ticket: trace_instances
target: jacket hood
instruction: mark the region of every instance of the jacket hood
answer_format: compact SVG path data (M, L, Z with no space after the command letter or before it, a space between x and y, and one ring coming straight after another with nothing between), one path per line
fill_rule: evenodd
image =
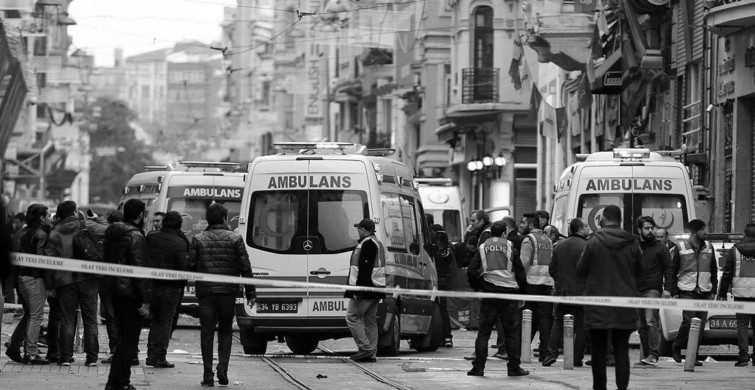
M755 257L755 240L751 241L747 240L734 245L740 253L745 256L751 257Z
M621 249L635 242L636 242L636 237L630 233L623 230L618 227L605 227L594 233L594 236L603 244L607 247L613 249Z
M139 228L133 225L121 222L117 222L110 225L107 229L105 233L105 238L109 240L114 240L122 236L127 234L132 231L139 230Z
M80 224L80 220L75 216L70 216L65 218L59 222L55 226L55 230L61 234L71 234L75 232L79 228Z

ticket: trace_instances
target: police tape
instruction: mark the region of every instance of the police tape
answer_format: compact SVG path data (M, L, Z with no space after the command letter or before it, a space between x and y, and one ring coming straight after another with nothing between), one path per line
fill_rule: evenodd
M253 278L171 270L137 266L132 266L20 253L11 253L11 260L14 265L45 269L124 277L166 280L182 280L198 282L209 282L253 285L263 287L288 288L304 288L321 290L342 291L380 292L390 295L442 297L459 298L487 298L520 301L615 307L700 311L728 314L741 313L755 313L755 302L737 301L725 301L607 296L549 296L463 291L449 291L418 289L408 289L397 287L381 288L267 279L263 277Z

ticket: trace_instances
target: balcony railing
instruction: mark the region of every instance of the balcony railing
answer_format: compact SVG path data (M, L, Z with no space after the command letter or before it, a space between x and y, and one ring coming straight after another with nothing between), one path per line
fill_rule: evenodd
M462 70L462 104L487 103L494 103L499 101L499 68L467 68Z

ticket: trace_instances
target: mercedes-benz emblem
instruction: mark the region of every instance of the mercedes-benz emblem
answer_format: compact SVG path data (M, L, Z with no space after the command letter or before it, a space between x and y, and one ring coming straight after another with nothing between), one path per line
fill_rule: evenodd
M313 246L313 242L310 240L305 240L303 243L303 248L305 251L309 251L312 250Z

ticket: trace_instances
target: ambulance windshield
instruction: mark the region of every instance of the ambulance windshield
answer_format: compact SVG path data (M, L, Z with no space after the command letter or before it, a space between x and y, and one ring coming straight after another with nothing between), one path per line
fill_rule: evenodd
M369 217L367 198L365 191L341 190L293 190L287 189L279 191L258 191L252 195L248 219L251 226L247 231L246 241L249 246L270 252L298 254L318 254L343 252L355 248L359 236L353 225L362 219Z
M447 235L450 242L461 242L461 236L462 228L460 224L461 219L459 210L437 209L424 208L424 211L428 214L433 215L435 223L442 225Z

